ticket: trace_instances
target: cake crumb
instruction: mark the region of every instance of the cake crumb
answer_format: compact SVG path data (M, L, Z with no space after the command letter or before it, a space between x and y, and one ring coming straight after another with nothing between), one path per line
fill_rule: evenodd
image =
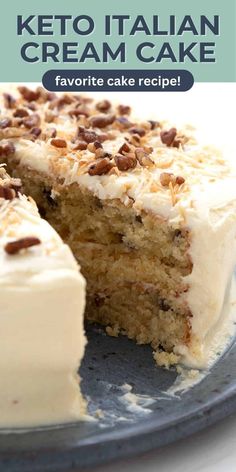
M118 337L120 330L119 326L117 324L113 326L114 327L108 326L106 328L106 333L110 336L114 337Z
M168 369L171 367L169 366L175 365L179 362L180 358L181 357L177 355L172 352L170 353L163 351L158 350L154 352L153 351L153 356L158 366Z

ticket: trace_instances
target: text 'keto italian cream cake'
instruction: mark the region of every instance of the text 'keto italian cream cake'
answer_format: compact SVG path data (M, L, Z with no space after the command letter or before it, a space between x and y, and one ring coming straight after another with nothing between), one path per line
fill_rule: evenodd
M19 179L13 179L9 177L3 167L0 167L0 343L0 373L1 377L0 400L0 427L44 425L77 420L85 413L85 405L79 390L79 381L77 370L84 352L85 340L83 329L83 314L85 302L85 283L71 252L49 224L39 216L37 208L32 199L21 194L21 183Z
M134 120L129 106L111 104L108 100L94 101L86 96L50 93L41 88L32 90L22 86L12 93L3 92L1 97L0 138L0 153L2 162L6 162L10 173L22 179L25 193L35 199L42 217L48 221L70 247L79 262L87 284L86 317L89 321L103 323L111 335L125 334L139 343L150 343L154 350L154 357L160 365L183 361L200 368L206 361L206 349L211 341L212 332L219 337L222 310L229 288L236 259L236 184L235 176L230 166L215 149L200 146L187 131L179 131L162 122Z

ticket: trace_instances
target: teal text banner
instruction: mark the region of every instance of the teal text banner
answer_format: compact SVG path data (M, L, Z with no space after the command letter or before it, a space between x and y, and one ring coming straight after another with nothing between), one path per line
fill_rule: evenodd
M0 18L0 82L40 82L44 74L51 69L96 70L106 69L111 70L187 70L192 74L196 82L236 82L236 0L197 1L183 0L169 0L165 1L149 0L142 2L135 0L66 0L20 0L8 0L4 5Z

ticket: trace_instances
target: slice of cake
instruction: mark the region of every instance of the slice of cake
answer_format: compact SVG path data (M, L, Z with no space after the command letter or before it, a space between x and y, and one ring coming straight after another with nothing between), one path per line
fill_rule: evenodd
M107 325L107 333L114 335L122 332L139 343L149 343L154 347L156 361L166 364L183 361L201 367L206 361L206 347L215 344L221 330L222 310L232 277L235 262L236 206L236 182L230 166L213 148L200 146L187 131L181 131L157 121L136 121L127 105L112 105L108 100L95 102L86 96L66 94L56 95L39 88L32 90L21 86L13 95L6 92L2 94L0 126L0 152L2 161L6 162L14 176L22 178L25 191L35 199L42 214L69 245L80 264L87 283L87 299L86 318Z
M0 167L0 349L0 372L1 378L0 401L0 427L24 427L59 423L78 420L85 411L85 405L80 392L77 371L84 353L85 339L83 329L83 314L85 302L85 282L69 249L46 221L40 218L37 208L33 200L21 194L21 183L19 179L12 179L6 173L3 167Z

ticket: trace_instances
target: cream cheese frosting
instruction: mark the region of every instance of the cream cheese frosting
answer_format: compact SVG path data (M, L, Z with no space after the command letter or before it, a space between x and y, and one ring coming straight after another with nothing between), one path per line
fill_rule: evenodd
M24 131L21 136L14 136L14 129L2 132L3 141L10 138L15 146L14 159L24 165L43 173L53 176L68 185L75 182L86 188L101 199L119 199L126 205L132 204L138 214L142 211L147 211L167 219L171 225L187 227L191 234L191 243L189 252L193 265L193 270L185 279L189 287L187 299L191 312L192 341L189 346L176 346L175 351L182 356L184 362L199 367L205 366L209 360L205 356L205 344L209 342L209 333L214 330L222 316L222 311L226 294L231 280L236 260L236 175L230 164L221 153L212 147L200 145L193 137L191 129L186 128L179 132L181 143L180 147L166 146L160 138L160 129L168 129L168 123L161 123L156 130L148 130L145 137L141 139L142 145L152 146L153 150L149 155L154 165L147 168L139 166L125 172L111 170L107 175L89 175L88 170L94 159L94 153L88 150L80 151L72 150L73 146L62 149L53 147L49 139L37 139L32 141L24 137ZM77 133L78 123L74 117L69 118L67 107L58 112L52 123L45 122L44 118L50 109L50 101L39 106L38 112L41 117L41 130L57 129L57 136L71 141ZM108 128L108 136L103 143L104 151L113 154L118 153L121 145L130 137L129 130L113 126ZM164 171L184 178L184 185L162 187L160 177ZM98 114L93 102L85 102L92 116ZM100 128L92 127L95 133L101 133ZM78 124L83 125L84 115ZM139 125L145 127L145 123L139 122ZM132 121L132 116L128 119Z
M80 391L77 371L84 353L85 339L83 328L83 314L85 303L85 281L70 250L46 221L40 218L36 205L31 199L19 194L18 198L7 200L0 198L0 329L1 336L0 349L0 372L1 378L0 401L0 428L23 427L57 424L78 420L84 414L85 406ZM6 244L30 237L39 238L39 244L12 254L6 253Z

